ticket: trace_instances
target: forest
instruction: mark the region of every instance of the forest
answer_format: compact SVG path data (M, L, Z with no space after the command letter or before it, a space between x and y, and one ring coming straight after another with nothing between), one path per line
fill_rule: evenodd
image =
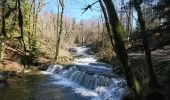
M169 0L0 0L0 100L169 100L170 96L170 23L170 4Z

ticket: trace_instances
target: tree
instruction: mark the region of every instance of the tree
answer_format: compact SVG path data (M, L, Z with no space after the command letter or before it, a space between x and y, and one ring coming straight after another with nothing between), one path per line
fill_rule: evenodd
M139 98L140 94L140 87L139 83L135 77L132 71L132 69L130 63L128 59L127 50L126 50L124 42L122 38L121 34L124 34L121 32L123 32L121 28L121 24L119 20L113 3L112 0L103 0L104 3L106 7L107 12L109 19L109 23L110 23L113 36L113 40L115 41L115 51L118 58L121 63L126 79L128 86L134 91L135 95L136 98L141 99Z
M3 39L7 36L6 33L6 25L5 12L5 2L6 4L5 0L3 0L1 1L2 9L2 16L1 14L2 19L1 17L2 21L1 32L0 37L1 41L0 39L0 61L3 57L4 47L4 40L6 39Z
M151 56L150 49L148 42L147 36L146 31L147 33L145 23L143 16L143 13L142 13L140 5L142 2L140 2L136 0L134 0L134 6L137 12L138 17L138 21L140 25L141 34L143 42L143 44L145 52L145 57L146 63L148 70L148 72L150 76L149 79L150 77L150 86L153 87L153 88L158 86L159 84L157 80L157 78L154 72L153 67Z
M60 25L59 25L59 32L57 32L57 36L56 36L56 53L55 54L54 60L57 60L58 57L58 53L59 53L59 45L60 45L61 35L63 30L63 14L64 14L64 0L59 0L59 5L58 6L60 5L61 6L61 14L60 14ZM58 24L59 22L57 22ZM58 10L59 11L59 10ZM59 17L58 18L59 18ZM58 20L59 21L59 20ZM57 31L58 31L58 30Z
M45 4L44 5L44 0L38 0L36 3L36 0L31 0L30 5L29 12L30 10L29 16L28 20L29 19L28 35L28 48L29 52L33 57L37 57L38 55L38 43L40 42L39 39L37 32L38 28L38 20L39 14Z
M134 0L134 6L138 16L138 20L140 27L141 35L144 48L145 54L145 59L148 75L149 73L149 88L152 89L159 89L160 87L160 83L159 83L156 75L154 71L152 62L150 49L149 44L147 37L147 34L145 22L142 11L140 6L142 2L143 1ZM154 97L153 95L152 98L153 100L158 99L156 95L156 93ZM160 91L160 99L164 100L162 99L164 99L163 97L163 93L162 95Z
M114 43L112 33L110 28L109 19L108 19L106 10L101 0L99 0L100 5L104 16L106 28L107 28L107 32L109 36L110 41L113 48L114 48Z
M159 1L158 4L153 7L153 9L156 13L157 16L155 17L159 19L160 23L157 29L157 31L161 32L159 33L164 33L164 35L168 36L168 34L170 31L169 26L170 28L170 20L169 15L170 17L170 11L169 7L170 3L168 0L157 0Z

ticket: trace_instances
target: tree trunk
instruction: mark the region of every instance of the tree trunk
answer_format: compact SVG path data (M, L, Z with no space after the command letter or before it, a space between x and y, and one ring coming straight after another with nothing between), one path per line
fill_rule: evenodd
M57 18L56 25L57 23L56 28L56 51L55 55L54 60L57 60L58 54L58 47L57 49L58 45L57 42L58 44L59 32L59 26L60 20L59 22L60 16L60 5L58 0L58 5L57 10L58 8Z
M32 16L34 16L34 23L33 21L34 26L33 29L34 27L33 36L34 34L33 39L34 43L33 41L34 44L32 45L34 45L33 50L33 52L37 50L37 41L38 43L37 36L37 26L38 22L37 24L38 20L38 15L40 12L42 8L43 4L43 0L40 0L38 3L38 7L36 8L34 8L34 14L36 14ZM35 4L34 5L35 7Z
M140 96L141 87L140 87L139 83L135 77L132 71L129 60L128 59L127 51L121 35L124 32L121 29L121 25L119 20L113 3L112 0L103 0L106 7L109 19L110 25L111 25L111 29L113 33L113 38L115 42L115 51L118 58L122 65L123 69L126 79L128 86L134 91L135 95L136 98L141 99Z
M6 26L5 13L5 6L6 0L2 0L2 22L1 35L3 35L3 37L7 37L6 32Z
M124 9L125 4L124 6L124 0L121 0L121 4L120 15L120 23L121 21L124 25L124 21L123 17L125 8Z
M20 41L23 46L24 50L24 56L26 56L26 46L24 41L24 37L23 26L23 17L21 7L20 0L17 0L18 4L18 15L19 25L20 29L21 39ZM25 57L21 58L23 59L23 63L24 67L22 72L24 72L24 71L26 68L26 61Z
M127 31L128 31L127 38L129 44L129 38L132 30L130 29L132 29L131 26L132 28L131 19L132 7L131 0L129 0L129 5L128 14L127 18L128 16L128 24Z
M2 24L0 38L0 60L3 59L4 49L4 39L7 37L6 32L6 26L5 13L5 6L6 0L3 0L2 3Z
M152 88L155 88L159 86L159 83L156 76L154 71L152 62L150 49L149 44L147 37L146 31L146 27L142 11L141 10L140 3L136 0L134 0L134 5L135 9L137 12L139 25L140 25L141 34L143 42L144 49L145 53L145 59L148 72L149 76L149 84L150 86L148 87Z
M58 59L59 47L61 36L61 35L63 28L63 21L64 7L64 0L59 0L59 1L61 8L60 20L61 22L60 23L60 27L59 25L60 29L59 32L57 36L56 47L56 52L54 60L57 60Z
M114 49L114 43L112 33L110 27L109 21L107 15L106 10L101 0L99 0L100 5L104 16L105 22L105 23L107 30L110 41L111 44Z
M4 42L2 38L0 41L0 60L4 59L3 58L5 48L4 47Z
M32 49L31 53L34 49L35 43L35 33L36 27L35 23L36 17L36 2L37 1L33 0L32 9L33 11L32 15L33 13L32 18L33 21L32 26L32 30L31 39L32 37L31 46L31 51Z

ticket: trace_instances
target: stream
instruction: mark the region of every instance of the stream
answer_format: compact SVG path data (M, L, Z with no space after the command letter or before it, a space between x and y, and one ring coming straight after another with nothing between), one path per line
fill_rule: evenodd
M126 81L123 79L121 75L116 74L115 70L111 68L113 66L98 61L97 59L98 58L93 55L87 54L90 49L90 48L84 46L73 48L69 51L73 54L77 56L74 60L69 66L71 67L67 68L66 68L60 65L50 65L46 71L37 71L29 72L24 75L24 78L19 78L11 80L12 81L7 84L2 85L4 86L0 86L0 100L121 100L122 95L126 93L127 89Z

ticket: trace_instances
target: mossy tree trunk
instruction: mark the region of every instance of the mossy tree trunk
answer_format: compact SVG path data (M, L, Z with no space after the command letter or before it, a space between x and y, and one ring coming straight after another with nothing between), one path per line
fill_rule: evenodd
M142 95L140 94L141 88L139 83L135 77L132 71L132 69L129 61L128 58L127 50L126 50L124 42L122 38L121 34L123 34L123 33L120 21L119 22L118 16L117 14L113 3L112 0L103 0L104 4L105 4L110 23L113 36L113 39L115 43L115 51L118 58L121 63L121 64L123 68L122 68L124 72L128 86L132 89L134 93L136 98L138 98L138 100L143 99L139 97Z
M2 0L2 17L1 15L2 21L1 20L2 24L0 37L0 60L3 59L4 51L5 50L4 46L5 38L7 37L6 32L6 23L5 12L5 8L6 0Z
M142 11L141 10L140 4L143 3L138 1L139 0L134 0L134 5L135 9L137 12L138 20L140 27L141 35L143 43L145 54L145 59L148 72L149 76L149 80L150 78L149 83L151 88L153 88L159 86L159 83L156 76L154 71L152 62L150 49L149 44L147 37L147 34L145 22Z
M23 45L24 51L26 51L26 46L24 41L24 37L23 24L23 14L22 13L20 0L17 0L18 6L18 18L20 31L21 37L21 42Z
M24 51L24 55L23 59L22 57L24 67L22 72L24 72L24 71L26 68L26 62L27 64L26 60L28 59L24 58L26 57L26 47L24 39L24 32L23 27L24 29L23 24L23 16L21 8L21 4L20 0L17 0L18 8L18 17L20 32L21 36L20 41L23 46Z
M161 87L156 75L154 71L153 65L152 62L151 53L149 45L148 39L145 22L142 11L140 5L142 2L143 1L134 0L134 6L137 13L139 25L140 25L141 36L142 40L145 53L145 60L147 72L149 77L149 81L148 85L149 89L150 89L148 93L145 94L147 94L146 97L147 100L165 100L165 98L163 92L162 92L160 87Z

